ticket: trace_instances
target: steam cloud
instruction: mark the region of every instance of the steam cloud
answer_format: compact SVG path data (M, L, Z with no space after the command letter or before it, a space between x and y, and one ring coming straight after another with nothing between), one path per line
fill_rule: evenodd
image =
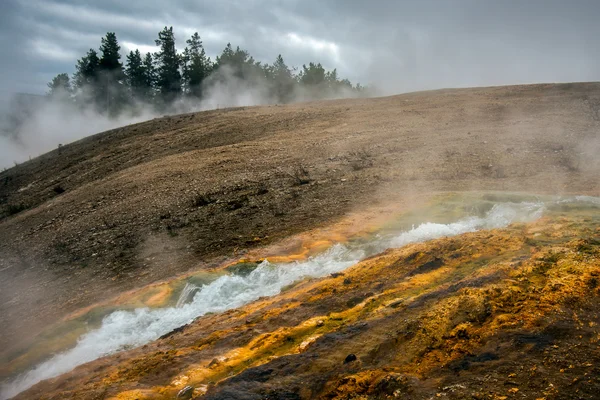
M66 100L39 96L30 96L34 100L24 106L27 110L20 116L18 124L10 124L11 114L22 112L19 108L5 113L3 124L0 128L0 168L7 168L54 149L60 144L67 144L93 134L163 116L221 108L273 104L278 102L266 80L258 76L247 79L240 79L226 66L210 76L204 84L203 98L199 100L184 98L174 102L165 110L157 111L154 105L143 103L134 104L122 112L119 117L111 117L100 112L92 106L82 107ZM313 90L297 85L290 97L292 102L307 101L324 98L343 98L356 97L358 93L350 89L340 88L324 95L322 91Z

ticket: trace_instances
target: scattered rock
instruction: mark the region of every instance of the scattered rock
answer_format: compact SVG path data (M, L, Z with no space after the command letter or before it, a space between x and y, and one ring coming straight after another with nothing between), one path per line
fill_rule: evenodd
M189 400L193 397L194 387L188 385L179 391L176 398L178 399L185 400Z
M158 338L160 339L165 339L175 334L183 332L187 325L183 325L183 326L176 328L163 335Z
M399 299L389 304L389 307L393 308L397 308L401 306L404 302L406 300L402 299Z
M345 364L346 364L357 360L357 356L354 354L350 354L345 358L344 363Z
M411 393L413 390L413 386L418 385L415 378L410 378L404 375L392 373L385 376L375 384L375 392L383 394L397 398L403 398L403 394Z

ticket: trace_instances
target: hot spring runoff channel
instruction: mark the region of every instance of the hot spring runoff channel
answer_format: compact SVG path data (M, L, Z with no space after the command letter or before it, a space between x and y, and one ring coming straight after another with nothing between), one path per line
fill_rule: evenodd
M7 399L41 381L68 372L77 366L120 351L143 345L208 313L216 313L240 307L264 296L272 296L281 292L282 288L307 277L318 278L342 271L367 257L381 252L389 248L397 248L412 243L487 229L501 228L515 222L529 222L540 218L549 205L573 202L583 202L600 206L600 199L580 196L567 199L555 199L549 201L503 202L495 204L481 215L465 217L447 224L425 222L403 231L382 235L377 235L367 241L346 245L337 243L323 253L302 261L292 263L276 264L265 261L247 275L243 276L232 274L224 275L209 283L199 287L187 286L177 306L157 309L143 308L115 311L104 317L100 326L82 335L74 347L50 358L1 386L0 399Z

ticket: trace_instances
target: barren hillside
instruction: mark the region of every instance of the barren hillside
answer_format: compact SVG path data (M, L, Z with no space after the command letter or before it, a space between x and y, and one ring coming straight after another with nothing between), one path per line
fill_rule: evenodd
M3 363L7 365L49 324L79 309L113 297L122 292L199 268L208 269L243 257L248 251L276 244L289 236L335 223L348 213L396 204L414 204L439 191L505 191L544 194L573 194L600 195L600 83L573 83L430 91L373 99L344 100L277 106L238 108L166 117L98 134L60 148L0 174L0 345ZM333 392L326 386L319 394Z

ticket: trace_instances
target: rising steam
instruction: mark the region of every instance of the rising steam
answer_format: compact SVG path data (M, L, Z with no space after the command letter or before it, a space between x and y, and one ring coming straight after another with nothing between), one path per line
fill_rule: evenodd
M252 76L241 79L228 67L224 66L210 76L203 84L203 99L183 98L160 110L153 104L136 102L122 111L118 117L110 116L91 105L83 107L63 97L55 98L39 96L20 96L31 99L4 112L4 116L0 121L0 168L7 168L28 160L63 145L103 131L164 116L222 108L271 104L276 104L279 100L274 94L269 82L260 76ZM327 98L348 98L366 94L347 88L341 87L326 93L297 85L289 95L288 102L296 102ZM20 113L16 121L11 121L16 113Z

